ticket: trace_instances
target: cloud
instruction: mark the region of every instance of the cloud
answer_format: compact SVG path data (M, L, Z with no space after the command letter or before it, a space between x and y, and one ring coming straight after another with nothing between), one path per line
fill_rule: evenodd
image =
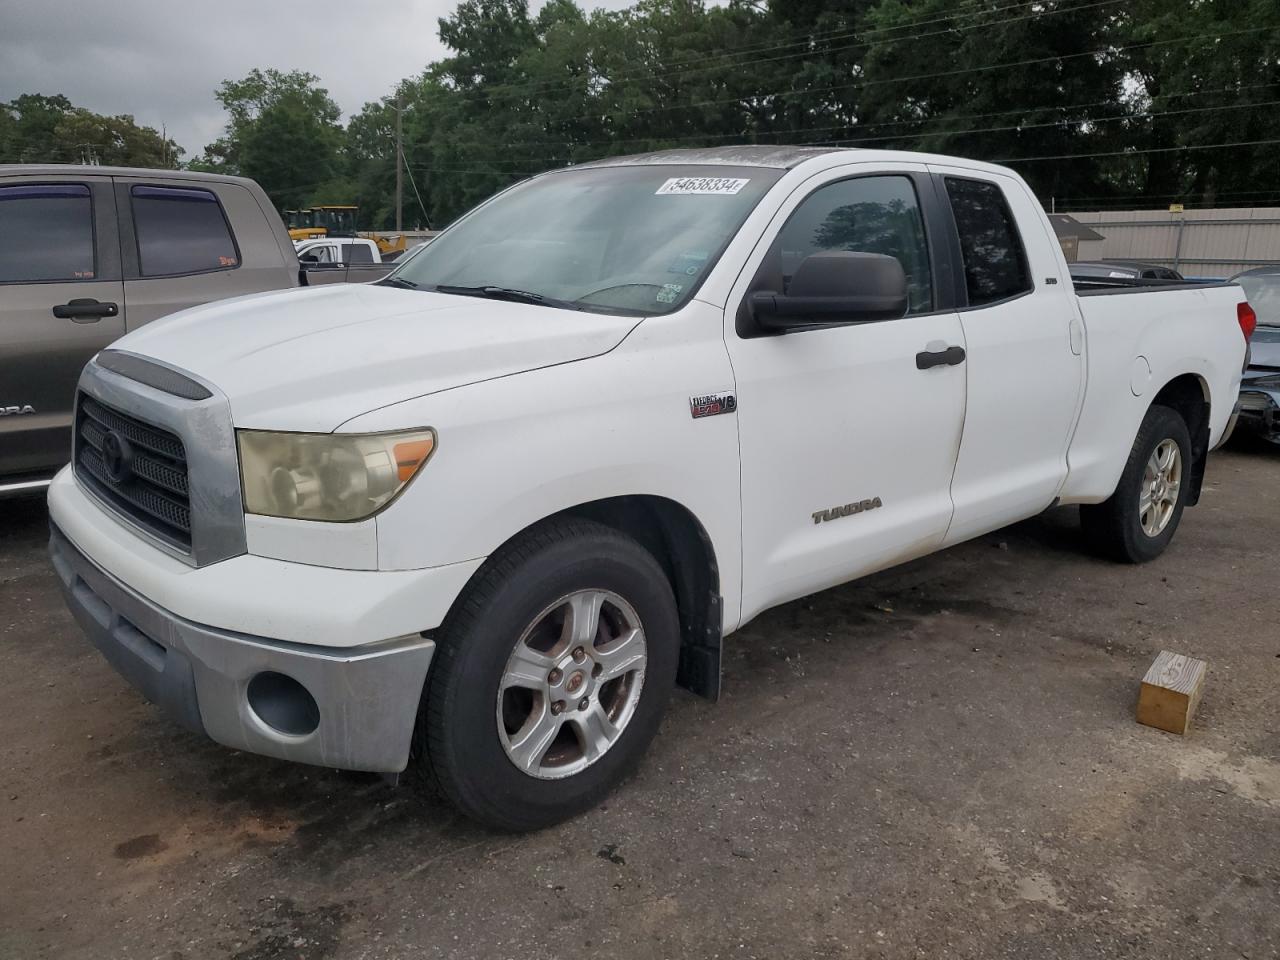
M253 67L306 70L317 75L347 116L391 91L400 79L417 74L446 52L437 37L437 20L453 11L454 0L221 0L203 5L182 0L0 0L0 102L25 93L64 94L75 104L103 114L132 114L140 124L164 129L192 156L220 134L226 118L213 93L222 80L242 77ZM585 5L617 9L630 5L626 0L606 0Z

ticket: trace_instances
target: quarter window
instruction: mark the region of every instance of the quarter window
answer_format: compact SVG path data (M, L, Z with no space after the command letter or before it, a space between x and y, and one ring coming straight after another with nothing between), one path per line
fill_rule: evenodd
M785 292L799 264L809 255L824 251L844 251L874 253L896 257L902 265L908 281L909 313L925 312L934 308L929 256L922 215L911 179L904 176L874 176L844 180L821 187L803 201L784 226L775 244L774 270L781 269L781 289Z
M946 185L958 232L964 266L969 306L979 306L1011 298L1033 289L1027 261L1012 214L999 186L991 182L947 177Z
M239 259L225 216L214 193L204 189L133 186L131 193L141 275L145 278L217 271L238 267Z
M93 236L92 200L89 187L79 184L52 184L48 185L20 185L0 187L0 283L92 280L96 277Z

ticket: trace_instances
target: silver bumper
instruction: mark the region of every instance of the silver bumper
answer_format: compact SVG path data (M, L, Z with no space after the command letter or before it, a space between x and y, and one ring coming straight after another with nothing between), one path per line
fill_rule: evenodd
M181 724L227 746L287 760L352 770L399 772L405 768L423 686L434 651L434 642L418 635L374 645L342 649L287 643L223 631L189 622L151 603L98 567L54 526L51 531L50 555L72 613L95 646L129 682Z

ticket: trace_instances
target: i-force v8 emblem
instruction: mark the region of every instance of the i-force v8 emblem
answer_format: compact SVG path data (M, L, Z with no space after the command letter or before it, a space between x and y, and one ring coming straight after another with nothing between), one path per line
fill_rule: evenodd
M726 392L694 397L690 397L690 408L691 416L695 419L723 414L734 413L736 409L736 395Z

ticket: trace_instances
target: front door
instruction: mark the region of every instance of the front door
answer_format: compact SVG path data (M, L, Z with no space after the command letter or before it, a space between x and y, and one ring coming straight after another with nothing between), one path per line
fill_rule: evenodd
M115 212L109 177L36 177L0 178L0 484L49 475L70 459L70 430L76 385L82 368L94 354L124 333L124 303Z
M736 377L741 456L744 621L767 607L930 552L941 544L953 512L949 489L964 420L966 373L961 351L965 344L949 275L938 271L941 202L924 167L904 166L900 173L859 176L831 171L786 202L769 228L777 234L735 287L726 337ZM770 289L783 293L797 265L808 255L826 249L888 254L899 258L908 277L910 297L906 315L894 320L806 329L779 336L744 336L732 313L751 291ZM922 365L917 355L939 356L946 352L953 362Z

